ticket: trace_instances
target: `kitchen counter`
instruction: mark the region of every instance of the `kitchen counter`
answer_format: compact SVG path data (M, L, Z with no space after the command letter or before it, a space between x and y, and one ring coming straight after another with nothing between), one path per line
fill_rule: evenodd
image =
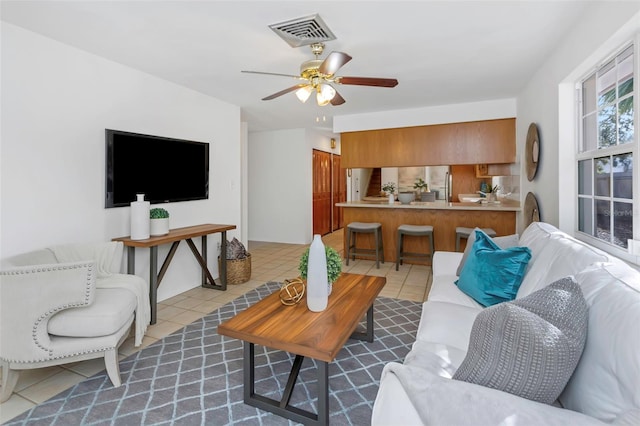
M338 203L335 206L342 207L398 209L419 209L442 210L469 210L492 211L521 211L521 207L519 202L511 200L502 200L496 203L449 202L441 200L433 202L419 202L415 201L408 204L402 204L397 201L392 205L385 198L385 201L357 201Z
M344 241L346 254L348 241L346 225L352 222L374 222L381 223L384 249L384 259L395 263L398 226L404 224L433 226L435 251L455 251L456 227L481 228L493 228L499 236L514 234L516 226L516 213L522 210L519 202L503 199L498 203L446 202L442 200L431 202L413 202L407 205L397 202L390 204L386 201L360 201L339 203L335 205L343 209L344 219ZM405 252L429 253L429 248L426 238L407 236L405 240ZM375 248L372 235L358 235L358 247ZM405 260L406 263L426 263L409 261ZM464 241L460 249L464 249Z

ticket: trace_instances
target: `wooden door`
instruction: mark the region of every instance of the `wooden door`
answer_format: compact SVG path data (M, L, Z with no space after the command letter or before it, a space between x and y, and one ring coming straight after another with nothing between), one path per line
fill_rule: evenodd
M346 201L347 188L346 187L346 170L341 168L341 157L338 155L333 155L332 168L332 176L333 192L332 190L333 199L332 204L333 208L332 225L332 232L341 229L344 225L344 216L342 207L336 207L335 204Z
M313 234L325 235L331 231L331 215L332 211L331 206L331 170L332 162L330 153L317 150L313 150L313 222Z

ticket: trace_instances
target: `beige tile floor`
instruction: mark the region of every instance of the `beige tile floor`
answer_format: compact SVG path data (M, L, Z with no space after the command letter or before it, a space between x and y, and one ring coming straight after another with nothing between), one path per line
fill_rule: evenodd
M119 352L122 359L187 325L243 294L269 281L280 281L298 276L298 261L306 245L260 242L250 242L248 248L252 255L252 271L251 280L243 284L229 285L226 293L198 287L158 303L157 324L149 326L141 347L135 349L132 336L122 345ZM98 359L22 372L13 395L4 403L0 404L0 423L4 423L57 394L104 369L103 360ZM376 269L374 260L354 260L347 267L343 260L343 271L347 272L387 277L387 283L380 296L416 301L424 301L432 280L430 266L404 264L395 272L395 263L387 262ZM342 230L323 237L324 242L343 253Z

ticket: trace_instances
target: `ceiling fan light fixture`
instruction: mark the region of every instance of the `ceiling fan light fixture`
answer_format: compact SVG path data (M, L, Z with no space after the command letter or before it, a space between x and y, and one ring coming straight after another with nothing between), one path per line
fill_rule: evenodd
M317 86L317 96L316 94L317 102L318 106L324 106L330 103L330 101L336 96L336 91L333 87L328 84L324 84L324 83Z
M304 86L295 92L298 99L303 103L307 101L310 96L313 89L311 86Z

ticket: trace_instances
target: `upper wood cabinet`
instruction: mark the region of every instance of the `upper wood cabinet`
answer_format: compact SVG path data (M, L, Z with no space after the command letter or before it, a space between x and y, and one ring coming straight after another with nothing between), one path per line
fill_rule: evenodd
M515 118L505 119L388 129L341 133L342 168L387 167L468 164L483 164L514 163L516 154L515 131Z
M490 178L494 176L507 176L511 175L511 171L510 164L475 164L475 170L476 178Z

